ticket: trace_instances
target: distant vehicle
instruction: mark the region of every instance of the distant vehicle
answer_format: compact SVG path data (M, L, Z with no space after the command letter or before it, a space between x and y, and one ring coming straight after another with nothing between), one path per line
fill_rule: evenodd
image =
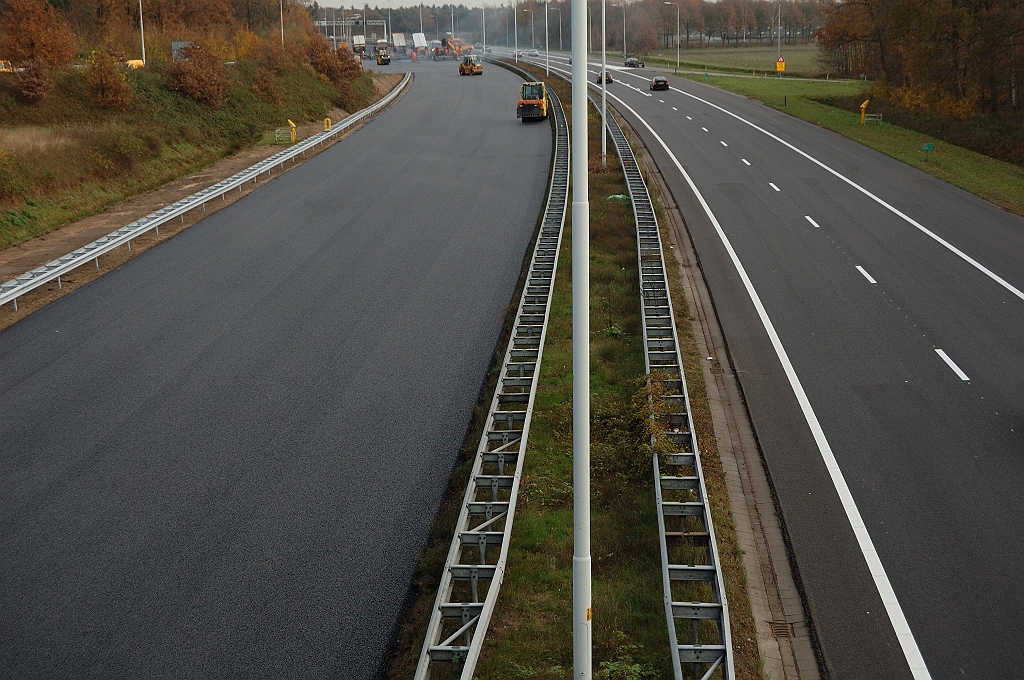
M13 68L11 62L7 60L0 60L0 73L4 72L13 73Z
M521 50L516 50L515 52L515 56L518 57L522 57L523 55L523 51Z
M377 49L376 60L377 65L390 65L391 61L391 56L386 49Z
M539 55L539 53L537 49L531 49L529 52L529 56L534 57L540 56Z
M487 46L485 51L487 52L485 53L489 53L493 52L493 50L491 46Z
M625 60L624 65L625 67L636 68L645 68L645 63L638 58L634 57L629 57Z
M602 79L602 74L598 74L596 81L598 84L602 84L604 82L610 83L613 82L613 78L611 72L605 71Z
M464 55L459 66L459 75L479 75L483 73L484 67L479 55Z
M483 50L483 44L478 42L473 45L473 48L477 50Z
M541 82L524 82L521 88L520 98L517 104L517 117L523 121L542 120L548 118L548 108L549 102L545 84Z
M658 76L651 80L650 85L650 90L669 90L669 83L666 77Z
M353 41L352 46L353 52L365 57L366 48L365 37L364 35L353 35Z
M142 68L146 65L141 59L132 59L125 62L127 68L132 70Z

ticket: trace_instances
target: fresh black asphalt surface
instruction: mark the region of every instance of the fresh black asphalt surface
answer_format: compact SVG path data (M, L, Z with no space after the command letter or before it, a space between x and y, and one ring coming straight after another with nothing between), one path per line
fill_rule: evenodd
M834 452L930 672L934 678L1020 678L1020 640L1024 630L1024 436L1024 301L887 209L792 150L733 117L677 91L650 93L646 71L618 70L608 92L620 97L651 125L687 170L731 241L783 343ZM686 219L742 385L788 531L826 667L833 678L904 678L911 673L826 468L776 353L732 261L693 192L654 136L622 106L618 107L651 151ZM896 207L1020 289L1024 289L1024 220L950 185L832 133L736 95L670 76L672 86L719 106L779 136ZM963 382L934 350L942 349L971 380ZM857 265L878 282L871 285Z
M514 113L520 79L491 65L483 76L459 78L454 62L391 66L416 72L411 88L389 109L356 133L233 205L0 334L0 677L312 677L371 678L381 666L422 545L446 485L499 335L545 197L551 149L550 126L519 124Z

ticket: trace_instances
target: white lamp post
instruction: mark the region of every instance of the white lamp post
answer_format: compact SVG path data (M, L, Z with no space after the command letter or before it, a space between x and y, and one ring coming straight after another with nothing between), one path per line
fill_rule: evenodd
M562 43L562 38L561 17L560 8L552 8L551 11L555 11L559 13L559 50L561 51L563 50Z
M533 10L527 9L522 10L531 14L531 49L535 49L535 36L533 16L534 16Z
M143 1L139 0L140 26L141 51L143 64L145 65L146 61L145 43L144 36L144 30L143 13L142 2Z

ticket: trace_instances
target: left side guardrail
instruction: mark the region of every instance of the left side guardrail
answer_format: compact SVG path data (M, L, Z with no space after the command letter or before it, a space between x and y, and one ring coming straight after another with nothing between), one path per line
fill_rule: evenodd
M159 227L176 218L183 220L184 214L200 207L204 209L207 202L237 189L250 182L257 182L260 176L307 152L318 145L322 145L353 126L380 111L400 95L411 81L413 74L407 73L403 80L390 93L374 104L348 116L328 131L316 134L234 175L129 224L70 253L8 281L0 285L0 305L12 302L17 312L17 298L56 279L60 286L60 277L93 260L98 268L98 258L122 246L131 247L131 241L152 230L159 234Z

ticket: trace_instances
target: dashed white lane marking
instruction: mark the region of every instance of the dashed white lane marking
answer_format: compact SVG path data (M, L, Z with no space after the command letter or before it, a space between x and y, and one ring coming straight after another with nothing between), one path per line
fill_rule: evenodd
M719 142L725 147L728 147L728 144L726 142L722 141Z
M706 127L702 127L702 130L706 132L710 132L709 131Z
M724 245L751 299L781 363L817 445L873 580L915 680L931 680L931 676L914 636L872 540L870 534L825 434L793 365L746 271L717 218L691 178L670 148L650 124L622 99L614 95L609 96L616 100L648 130L665 151L700 203Z
M781 191L774 183L769 182L769 184L774 190L778 192Z
M745 159L741 159L744 164L748 166L752 165L750 163L750 162Z
M691 117L687 115L686 117L687 119L692 121L692 117Z
M935 348L935 351L943 360L957 375L962 381L970 381L969 377L958 367L942 349Z
M672 107L672 108L674 111L678 111L678 110L676 107Z
M856 269L872 284L877 284L877 282L861 265L856 265Z
M816 228L820 228L820 226L814 219L809 216L805 215L805 219L809 222Z
M660 100L659 98L659 102L662 103L664 103L664 100Z

